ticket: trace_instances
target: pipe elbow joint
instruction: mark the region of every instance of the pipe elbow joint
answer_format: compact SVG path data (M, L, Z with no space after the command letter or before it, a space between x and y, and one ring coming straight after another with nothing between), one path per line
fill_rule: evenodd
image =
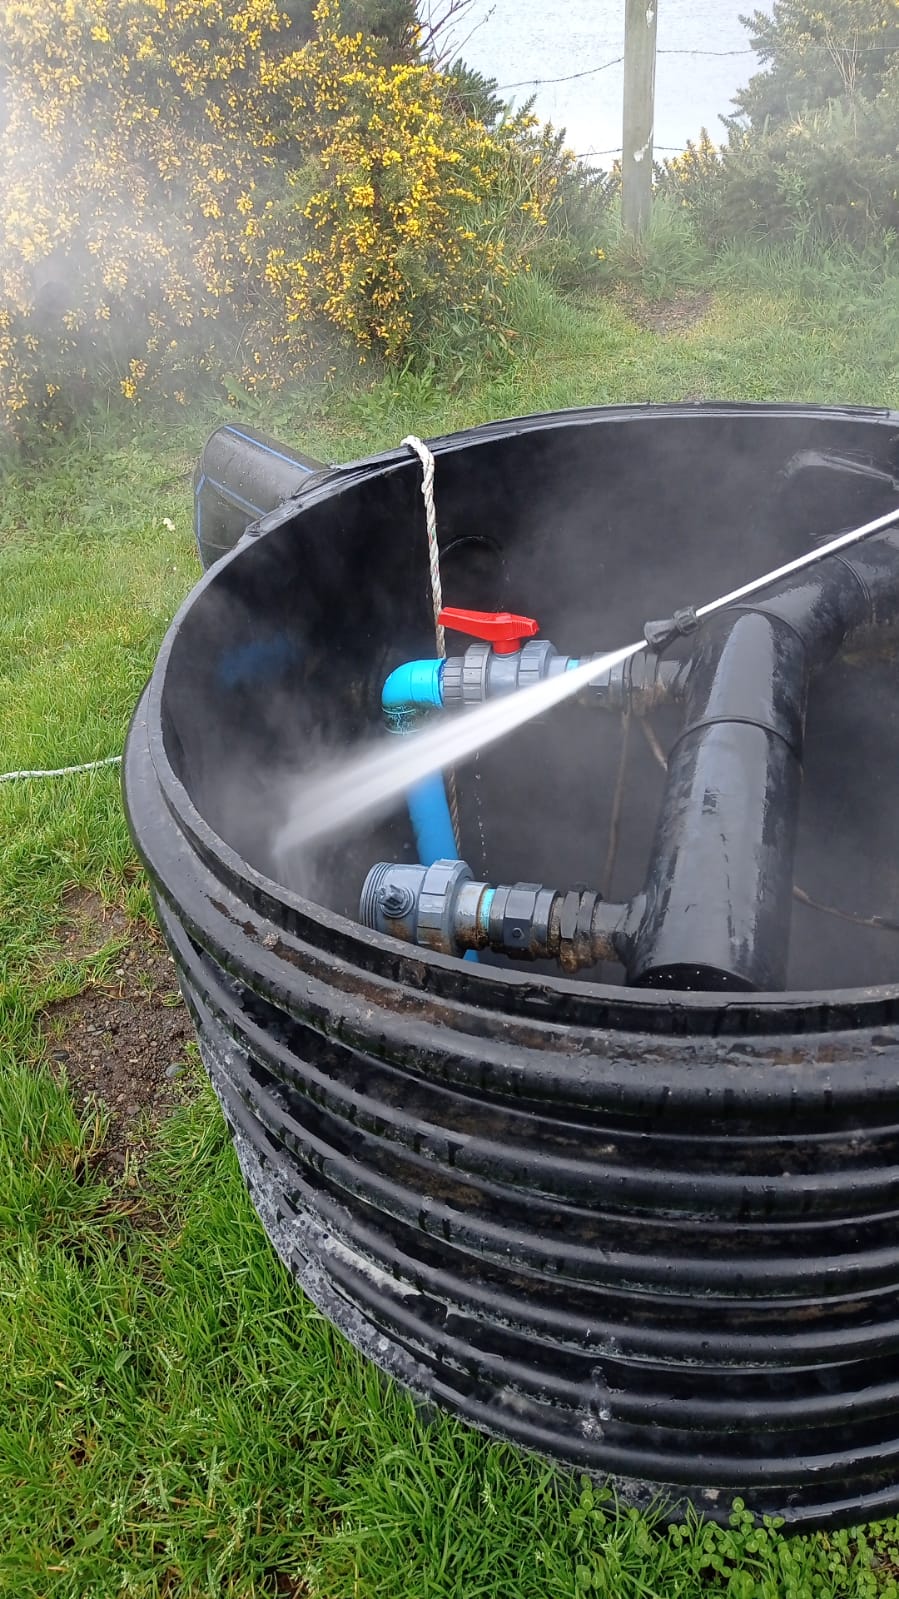
M381 698L382 709L391 725L403 727L416 711L443 707L442 679L444 663L441 659L408 661L390 673L383 686Z

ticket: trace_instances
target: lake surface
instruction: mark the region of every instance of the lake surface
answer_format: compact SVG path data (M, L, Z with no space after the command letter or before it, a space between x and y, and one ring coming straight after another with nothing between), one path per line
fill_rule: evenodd
M718 117L731 111L731 99L759 66L749 46L749 31L739 23L739 14L755 10L754 0L659 0L655 146L680 149L705 126L715 139L725 137ZM625 0L475 0L468 26L478 24L461 51L467 61L503 86L527 80L547 80L597 67L622 55ZM544 119L567 129L568 143L579 154L594 151L618 151L621 141L622 69L620 65L572 81L513 89L508 95L518 104L536 92L536 112ZM724 54L666 54L676 52L739 52Z

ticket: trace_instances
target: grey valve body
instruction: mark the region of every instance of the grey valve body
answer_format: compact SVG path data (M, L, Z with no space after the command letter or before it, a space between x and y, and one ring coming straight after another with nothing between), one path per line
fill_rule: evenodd
M443 704L447 708L477 705L493 698L525 690L548 678L559 676L583 663L581 659L560 654L548 639L531 639L513 653L501 654L488 642L470 644L464 655L449 657L444 663L441 679ZM665 660L650 655L633 658L603 672L583 692L583 697L613 711L629 709L640 715L668 699L681 697L690 663Z
M522 882L496 886L474 880L470 868L461 860L440 860L429 866L380 863L371 868L362 891L359 918L365 927L456 957L471 949L489 948L519 960L558 959L565 970L574 971L603 959L620 960L619 941L626 937L625 907L606 905L596 893L579 887L564 894L539 884Z
M529 640L519 649L507 654L499 654L490 643L479 642L469 646L464 655L447 658L442 675L442 690L444 705L448 708L463 705L481 704L489 698L510 694L534 685L547 677L561 674L567 669L570 657L561 655L548 640Z

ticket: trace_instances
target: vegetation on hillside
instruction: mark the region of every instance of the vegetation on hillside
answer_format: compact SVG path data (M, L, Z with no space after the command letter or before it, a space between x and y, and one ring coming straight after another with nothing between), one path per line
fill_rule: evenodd
M200 371L226 385L274 388L330 356L336 341L402 363L442 333L456 342L503 335L505 287L540 249L560 184L572 185L574 158L530 113L494 117L490 85L459 68L446 75L422 58L408 0L319 0L313 11L296 2L289 17L274 0L99 0L86 7L65 0L27 0L4 9L0 56L6 110L0 133L0 422L13 429L58 421L100 393L133 398L160 391L184 402ZM351 31L353 17L381 32Z
M759 11L744 19L764 66L736 99L736 115L727 120L727 141L719 151L708 134L660 169L660 188L688 208L709 243L761 234L770 238L803 237L813 243L837 240L861 243L899 230L899 15L895 0L775 0L770 13Z

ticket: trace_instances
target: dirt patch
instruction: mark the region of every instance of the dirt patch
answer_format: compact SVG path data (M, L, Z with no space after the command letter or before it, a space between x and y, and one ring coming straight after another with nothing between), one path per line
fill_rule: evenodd
M62 902L63 919L58 932L58 940L62 954L66 959L77 961L90 958L112 940L130 937L132 925L125 913L117 907L109 906L93 891L78 887L64 895Z
M311 1594L311 1590L303 1579L292 1577L285 1573L273 1573L274 1586L272 1592L284 1599L302 1599Z
M713 296L708 292L682 292L668 299L655 302L648 301L638 291L624 286L618 293L619 302L626 313L638 326L661 336L683 333L702 321L709 312Z
M115 938L129 940L113 966L78 995L49 1006L44 1018L50 1060L64 1070L79 1112L99 1103L110 1112L110 1122L98 1163L111 1175L119 1175L144 1153L151 1127L185 1097L181 1080L186 1064L186 1046L194 1036L188 1013L178 989L174 964L157 932L131 923L122 911L105 906L97 896L82 890L65 901L66 920L59 931L60 952L65 960L90 958Z

